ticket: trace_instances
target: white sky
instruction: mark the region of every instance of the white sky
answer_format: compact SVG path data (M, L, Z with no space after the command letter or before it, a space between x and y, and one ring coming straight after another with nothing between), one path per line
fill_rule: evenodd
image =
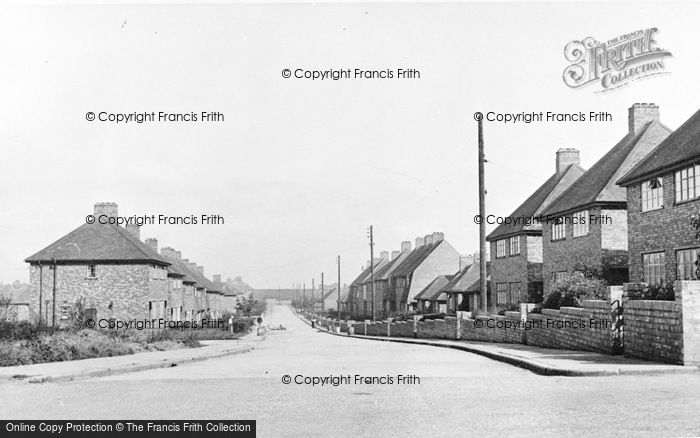
M471 219L478 213L475 111L544 111L567 112L609 111L616 117L612 123L486 124L488 212L506 216L554 172L554 152L561 147L581 148L582 163L587 169L625 134L627 109L634 101L659 103L663 122L674 129L697 110L700 3L525 3L484 4L200 5L0 7L0 281L29 280L24 259L80 225L96 201L117 201L121 214L219 214L227 218L224 226L145 226L141 237L157 237L162 246L172 246L205 267L206 274L240 275L255 287L288 287L321 275L335 279L335 255L343 256L343 281L351 281L369 256L365 227L375 224L376 250L399 250L400 241L439 230L463 254L478 250L478 228ZM671 74L640 81L612 93L596 94L592 88L572 90L562 83L565 44L591 35L601 41L647 27L658 27L657 44L673 53L665 62ZM224 112L225 123L118 125L85 121L85 112L206 111ZM419 68L421 80L355 80L315 82L281 78L282 68L374 68Z

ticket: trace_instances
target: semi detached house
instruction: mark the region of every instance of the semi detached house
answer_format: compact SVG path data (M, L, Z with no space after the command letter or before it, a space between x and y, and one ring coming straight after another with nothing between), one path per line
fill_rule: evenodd
M204 316L217 317L223 310L223 290L204 277L203 268L180 258L180 252L165 248L162 255L157 252L157 240L148 238L146 244L140 240L140 229L136 226L126 228L110 224L86 223L25 260L30 266L31 297L30 302L30 314L41 322L59 325L69 320L77 302L82 301L89 318L130 320L137 319L196 320ZM118 206L114 203L97 203L94 209L95 216L118 217Z

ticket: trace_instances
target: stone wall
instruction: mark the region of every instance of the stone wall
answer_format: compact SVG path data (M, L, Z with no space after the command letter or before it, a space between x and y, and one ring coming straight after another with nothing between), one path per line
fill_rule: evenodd
M631 300L624 303L624 346L626 355L656 361L678 364L682 364L682 350L683 336L681 320L681 304L674 301Z

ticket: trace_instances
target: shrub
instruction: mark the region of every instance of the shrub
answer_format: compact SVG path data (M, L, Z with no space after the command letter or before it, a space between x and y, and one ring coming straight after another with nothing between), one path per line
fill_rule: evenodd
M588 277L581 275L573 275L565 280L557 282L554 289L546 296L542 305L543 308L559 309L561 307L580 307L580 301L585 300L598 300L607 298L606 293L607 283L602 279L595 277Z

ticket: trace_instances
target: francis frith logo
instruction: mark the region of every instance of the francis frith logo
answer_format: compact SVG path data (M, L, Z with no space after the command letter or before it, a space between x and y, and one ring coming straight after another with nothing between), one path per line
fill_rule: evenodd
M563 79L566 85L572 88L577 88L598 83L601 89L596 92L610 91L628 85L632 82L649 76L667 73L664 58L672 56L669 51L658 47L655 37L658 28L649 28L622 35L604 42L597 41L593 37L572 41L565 46L565 59L572 63L564 70Z

